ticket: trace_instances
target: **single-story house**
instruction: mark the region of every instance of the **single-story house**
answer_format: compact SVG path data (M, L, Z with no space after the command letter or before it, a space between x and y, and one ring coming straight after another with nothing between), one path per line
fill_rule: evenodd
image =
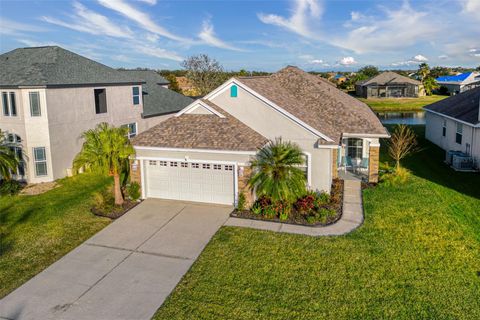
M445 87L450 95L454 95L468 90L480 86L480 73L476 72L467 72L469 73L464 73L456 75L450 76L442 76L435 79L440 87Z
M269 141L279 137L297 144L302 148L305 156L304 170L308 187L314 190L330 191L332 180L338 176L340 169L343 174L354 166L364 174L364 179L373 182L378 181L378 170L380 139L390 135L367 105L332 86L328 81L291 66L269 76L239 77L232 78L201 99L195 101L171 118L131 139L137 154L132 162L131 179L141 184L143 198L150 197L227 204L235 204L241 191L250 200L251 194L246 185L250 174L250 162L258 150Z
M356 94L358 97L369 98L394 98L415 97L424 96L425 92L421 82L398 74L394 72L388 71L366 80L358 81L355 85Z
M478 168L480 165L480 87L478 87L434 103L424 107L426 114L426 138L446 151L458 151L473 158L474 162Z

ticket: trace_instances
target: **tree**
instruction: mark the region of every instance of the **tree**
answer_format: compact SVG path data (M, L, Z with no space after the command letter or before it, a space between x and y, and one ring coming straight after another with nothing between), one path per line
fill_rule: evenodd
M201 95L205 95L220 85L225 79L224 70L220 63L216 60L212 58L205 54L199 54L201 55L192 56L183 61L181 65L187 70L186 76L198 89Z
M13 142L8 141L7 137L4 132L0 131L0 177L8 180L11 178L11 174L16 172L17 168L19 164L19 160L12 149L15 146Z
M305 194L306 190L306 181L304 173L298 166L304 164L304 158L301 149L295 144L291 142L285 142L278 138L274 141L270 141L266 146L259 150L251 164L253 174L249 180L249 186L256 191L257 196L265 195L276 201L281 200L294 201L299 197Z
M388 143L388 153L391 158L395 160L396 164L396 168L400 168L400 161L407 156L413 153L418 151L418 144L416 135L412 129L405 125L401 124L396 126L395 130L390 139Z
M128 128L124 127L117 128L106 123L100 123L93 129L88 130L81 135L84 140L81 152L75 158L73 162L74 171L77 172L81 168L102 174L106 174L114 177L114 193L116 205L122 205L124 201L123 195L121 190L120 175L127 170L129 163L129 157L134 154L134 150L127 136L128 132Z
M177 80L175 75L174 74L170 74L164 77L169 81L169 83L168 88L173 91L177 92L178 93L182 93L182 92L181 88L180 88Z
M439 86L437 82L433 77L429 76L427 76L423 81L423 85L426 93L428 96L432 95L432 94L434 90L439 88Z
M380 73L377 67L376 67L372 65L367 65L358 70L358 73L363 74L368 78L374 77Z
M421 63L419 66L418 72L417 72L420 77L420 78L422 81L428 77L430 73L430 69L428 64L426 63Z

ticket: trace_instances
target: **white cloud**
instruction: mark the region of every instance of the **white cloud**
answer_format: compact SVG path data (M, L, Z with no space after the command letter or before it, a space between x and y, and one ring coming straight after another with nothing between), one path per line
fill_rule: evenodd
M403 49L420 41L430 40L433 34L437 33L440 29L433 19L424 12L420 11L416 11L411 8L408 2L404 2L401 8L397 10L393 10L382 8L382 12L386 16L383 18L377 18L361 19L366 21L362 25L358 25L354 27L345 35L335 38L331 43L337 46L352 50L357 53L388 51ZM354 17L357 21L360 19L360 14L355 14Z
M43 28L27 24L21 23L7 19L1 16L0 21L0 34L11 35L16 35L25 33L36 32L41 32L46 30Z
M417 55L412 58L413 61L418 62L427 62L428 60L428 58L420 54Z
M464 13L471 14L478 19L480 19L480 1L478 0L464 0L462 1L463 11Z
M480 49L472 48L473 49L469 49L468 51L471 56L476 57L480 57Z
M50 46L61 46L58 43L50 41L38 41L27 39L17 39L18 42L29 47L33 47Z
M130 58L125 55L121 54L117 55L113 55L111 58L114 60L121 62L129 62L131 61Z
M278 26L308 38L315 38L314 32L311 31L308 26L308 21L312 18L319 18L323 12L323 8L320 4L318 0L295 0L295 4L291 16L287 18L273 14L267 14L259 13L257 16L263 23Z
M449 58L449 56L447 55L441 54L443 55L439 55L438 58L438 59L443 60L445 60Z
M137 0L137 1L147 3L145 4L154 5L157 3L157 0Z
M352 57L343 57L338 63L341 65L345 66L349 66L352 65L357 64L357 61Z
M148 14L136 9L136 8L127 3L122 0L98 0L101 5L107 8L115 11L129 19L133 20L140 26L144 29L152 33L177 41L186 43L191 42L191 40L178 36L172 33L166 29L154 22Z
M153 57L171 60L178 61L182 61L185 59L176 53L161 48L148 46L144 45L140 45L136 47L136 50L142 53Z
M70 17L71 22L67 22L46 16L42 16L42 20L46 22L64 27L78 31L98 35L104 35L121 38L133 38L133 32L127 27L117 26L106 17L90 10L78 2L74 2L75 15Z
M198 36L204 43L214 47L216 47L229 50L239 51L243 51L242 49L238 48L227 43L217 37L215 33L214 28L209 19L207 19L203 21L203 26L201 31Z
M146 39L151 42L157 42L160 38L157 34L149 33L146 35Z

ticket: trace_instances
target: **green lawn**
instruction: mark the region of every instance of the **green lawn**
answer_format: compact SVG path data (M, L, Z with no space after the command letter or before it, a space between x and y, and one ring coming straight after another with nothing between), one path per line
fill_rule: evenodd
M110 179L84 174L76 177L60 180L60 186L43 194L34 196L24 196L0 197L0 298L7 294L44 269L108 224L109 220L105 218L99 218L90 213L90 206L92 193L99 190L110 183Z
M463 174L454 172L442 164L443 154L439 149L421 139L424 150L408 159L405 164L414 174L408 184L396 187L381 186L364 191L366 222L358 229L347 236L317 238L224 226L214 237L201 256L157 313L154 319L416 319L480 319L480 187L480 176L476 174Z
M439 95L434 95L430 96L426 96L417 98L395 98L373 99L357 98L368 105L375 111L415 111L420 110L427 105L441 100L447 98L447 96Z

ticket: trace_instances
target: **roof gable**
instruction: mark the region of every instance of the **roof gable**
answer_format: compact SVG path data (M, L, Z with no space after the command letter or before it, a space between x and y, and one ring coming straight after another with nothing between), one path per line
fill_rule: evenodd
M374 85L401 84L406 83L408 84L419 85L422 83L418 81L404 76L391 71L388 71L381 73L378 75L366 80L356 83L363 86Z

